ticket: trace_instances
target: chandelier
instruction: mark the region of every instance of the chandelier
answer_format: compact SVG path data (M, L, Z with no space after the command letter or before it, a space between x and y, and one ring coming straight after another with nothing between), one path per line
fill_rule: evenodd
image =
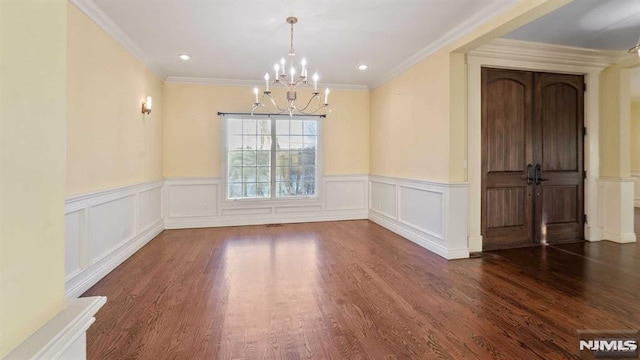
M286 98L287 104L281 107L278 103L272 96L270 89L270 73L268 72L264 75L265 85L265 89L260 99L258 86L254 88L255 100L251 112L252 113L259 107L266 108L263 100L268 99L277 111L270 112L274 114L281 114L288 112L291 117L295 114L310 115L314 114L322 109L326 108L330 111L328 100L330 89L325 87L324 94L324 102L321 101L321 97L318 88L318 74L314 73L312 77L313 91L310 97L302 107L296 103L297 97L297 88L300 86L311 86L307 73L307 62L304 57L300 63L300 72L298 73L295 64L295 52L293 44L293 26L299 20L295 17L289 17L285 20L291 27L290 35L289 65L286 63L285 58L281 58L280 62L275 64L274 69L274 78L271 83L274 86L283 86L286 90ZM317 103L312 106L313 99L317 99ZM287 75L287 64L289 66L289 70Z

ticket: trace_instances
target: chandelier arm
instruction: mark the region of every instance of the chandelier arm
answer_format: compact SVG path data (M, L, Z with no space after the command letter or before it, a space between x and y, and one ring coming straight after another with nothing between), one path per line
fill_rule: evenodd
M276 108L280 111L279 115L288 109L287 107L283 108L280 108L273 98L270 94L264 94L263 92L263 100L265 95L266 96L267 96L275 108Z
M307 103L303 108L299 110L296 108L298 111L302 112L306 110L314 99L317 97L319 98L319 94L316 92L314 92L312 97L311 97Z
M331 109L328 105L322 104L324 105L321 105L313 111L309 112L306 112L296 109L301 115L313 115L322 109L326 108L329 110L329 114L331 114Z

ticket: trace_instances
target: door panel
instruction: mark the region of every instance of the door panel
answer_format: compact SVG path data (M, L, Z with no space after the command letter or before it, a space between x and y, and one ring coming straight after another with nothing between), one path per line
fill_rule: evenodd
M531 245L533 240L532 223L533 215L532 192L531 187L527 185L527 166L532 160L532 104L533 78L532 73L482 68L482 225L485 249L491 249L518 246Z
M534 100L534 157L541 166L541 177L547 179L535 187L535 196L536 242L552 244L583 239L584 228L583 217L584 209L583 149L584 77L579 75L536 73L534 80L535 85Z
M488 250L545 243L560 243L583 239L583 209L584 205L583 162L583 143L584 81L583 76L482 68L482 222L483 248ZM533 172L528 171L529 163Z

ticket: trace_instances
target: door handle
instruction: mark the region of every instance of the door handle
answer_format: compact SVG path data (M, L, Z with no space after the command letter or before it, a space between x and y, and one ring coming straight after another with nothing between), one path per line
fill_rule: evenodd
M535 177L534 172L534 168L532 164L528 164L527 167L527 185L531 185L533 182Z
M536 164L535 169L535 181L536 185L540 185L543 182L548 180L547 178L543 178L542 175L541 165L540 164Z

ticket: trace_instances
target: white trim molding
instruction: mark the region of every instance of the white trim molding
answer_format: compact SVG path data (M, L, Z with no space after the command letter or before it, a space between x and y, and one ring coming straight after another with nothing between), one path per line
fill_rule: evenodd
M77 360L86 359L86 332L95 320L94 314L106 303L107 298L98 296L74 299L68 299L65 308L2 359L9 360L41 360L72 359Z
M381 176L369 175L369 219L374 222L447 259L469 258L469 250L467 244L467 228L466 217L458 215L467 213L468 185L464 183L441 183Z
M599 213L599 187L598 182L599 166L599 75L603 68L615 62L620 57L618 52L601 51L502 39L497 39L468 53L468 120L467 124L468 138L467 148L469 192L469 249L473 252L482 251L481 217L481 70L483 66L499 68L575 74L584 74L587 88L585 99L584 124L588 131L584 141L585 168L587 175L585 182L585 212L588 217L588 222L585 226L585 238L590 241L598 241L603 239L601 220Z
M424 48L420 50L390 70L389 72L375 80L370 87L375 89L389 80L397 76L428 57L451 43L457 39L472 31L480 25L510 9L517 4L518 0L501 0L491 4L467 19Z
M603 209L602 213L601 222L603 225L603 235L604 239L620 243L636 242L636 235L634 232L634 209L633 211L634 183L635 179L631 178L605 177L601 177L599 180L601 208Z
M281 200L277 199L224 201L223 182L221 178L169 178L165 180L164 191L164 216L166 229L194 228L267 224L367 219L368 199L367 195L368 175L323 175L320 198Z
M67 298L78 297L161 232L164 228L162 213L162 194L163 180L150 182L74 196L67 199L65 205L66 232L65 237L65 286Z
M225 79L201 77L168 76L165 81L166 83L183 84L211 85L230 86L252 87L257 85L261 82L257 80L237 79ZM319 83L318 87L328 87L332 89L343 90L368 91L369 89L368 85L348 84Z
M640 207L640 171L634 171L630 174L634 180L634 207Z
M149 69L157 75L161 80L165 80L166 75L162 69L127 35L113 20L98 7L93 0L69 0L74 5L91 20L120 44L125 49L133 56L139 60Z

